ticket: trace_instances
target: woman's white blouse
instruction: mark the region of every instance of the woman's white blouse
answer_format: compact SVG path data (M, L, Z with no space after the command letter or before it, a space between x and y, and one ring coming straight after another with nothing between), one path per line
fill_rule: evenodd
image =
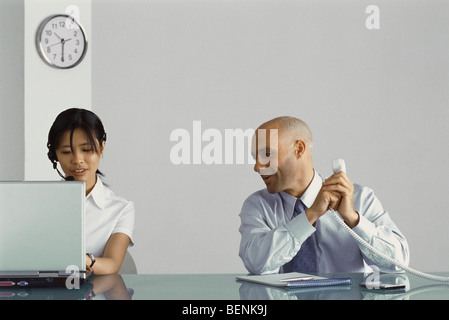
M107 242L111 235L115 233L122 233L128 235L130 239L129 247L134 245L133 233L135 218L135 210L134 203L116 195L112 190L105 186L98 176L97 181L95 186L86 198L85 210L86 252L94 254L97 257L102 257Z

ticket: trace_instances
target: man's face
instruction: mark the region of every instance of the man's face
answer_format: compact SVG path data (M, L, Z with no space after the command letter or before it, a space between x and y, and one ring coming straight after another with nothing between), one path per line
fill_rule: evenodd
M256 161L254 169L261 176L267 187L268 192L273 194L290 188L296 174L295 169L296 162L294 156L293 144L290 144L288 140L279 129L272 125L268 125L259 128L254 134L252 146L252 154Z

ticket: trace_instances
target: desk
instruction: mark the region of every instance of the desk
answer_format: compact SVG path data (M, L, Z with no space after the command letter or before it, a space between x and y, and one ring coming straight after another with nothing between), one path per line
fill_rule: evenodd
M319 274L325 277L351 277L353 281L352 286L342 287L328 287L314 290L305 290L296 293L272 287L255 284L239 282L235 280L237 274L192 274L184 275L180 274L166 275L119 275L95 276L87 283L76 289L69 290L64 287L56 288L40 288L14 289L0 288L0 300L20 300L61 299L67 300L80 299L106 300L110 299L155 300L275 300L307 300L311 299L336 300L387 300L391 299L408 300L449 300L449 283L444 283L427 280L407 273L396 275L386 275L391 281L391 277L399 277L398 281L406 281L408 288L406 292L391 292L371 290L360 287L359 283L365 280L364 274ZM449 272L443 273L433 273L441 276L449 276Z

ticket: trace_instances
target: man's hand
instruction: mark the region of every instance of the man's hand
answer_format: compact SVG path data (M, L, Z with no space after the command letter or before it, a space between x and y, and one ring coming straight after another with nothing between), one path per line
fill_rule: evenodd
M321 190L327 191L336 194L340 194L340 200L338 205L334 210L338 211L348 226L352 228L356 226L359 221L359 217L358 213L354 211L353 203L354 201L354 187L350 180L344 172L340 172L335 174L334 174L324 181Z
M306 212L308 218L310 223L314 224L319 217L320 217L331 208L338 211L348 226L352 228L358 224L359 218L358 213L354 211L353 204L353 195L354 189L353 185L344 172L339 172L331 176L323 182L322 187L313 204Z
M317 196L312 206L306 210L306 215L310 223L313 225L315 224L316 220L329 210L329 206L330 207L335 210L338 206L341 197L339 193L328 191L322 187Z

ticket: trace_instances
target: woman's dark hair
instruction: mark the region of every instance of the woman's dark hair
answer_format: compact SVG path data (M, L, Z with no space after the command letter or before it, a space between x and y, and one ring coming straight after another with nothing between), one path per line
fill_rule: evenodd
M56 118L49 132L47 145L48 149L48 157L53 164L54 168L56 168L57 160L56 151L64 134L68 131L70 132L70 145L73 153L73 148L72 144L73 134L76 129L81 129L85 134L91 147L97 153L101 152L99 151L96 141L98 141L100 147L105 140L106 142L106 133L99 117L91 111L77 108L71 108L60 113ZM98 174L102 175L102 173L97 169Z

